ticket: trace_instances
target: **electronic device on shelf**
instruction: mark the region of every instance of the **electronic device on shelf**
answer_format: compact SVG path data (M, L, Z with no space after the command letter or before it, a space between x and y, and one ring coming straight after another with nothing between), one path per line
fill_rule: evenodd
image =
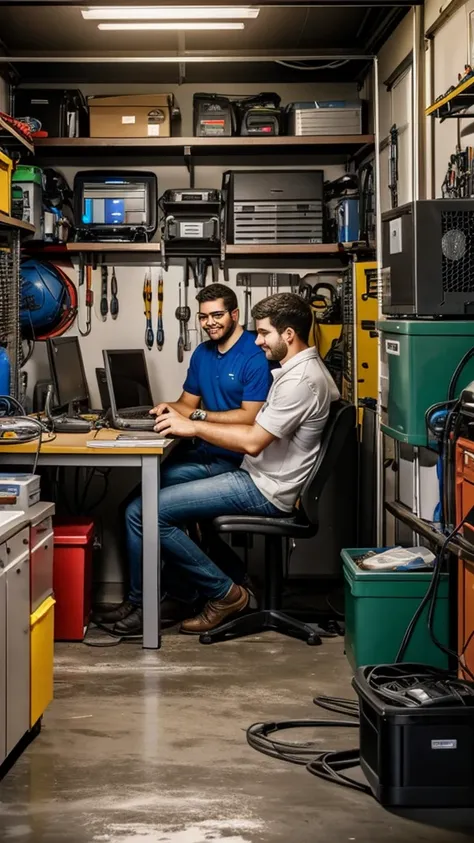
M104 350L103 355L110 405L110 420L113 428L123 430L152 430L157 420L148 413L154 405L144 353L142 349L134 350L124 350Z
M76 241L89 240L123 242L148 242L157 229L157 206L158 188L156 176L151 172L105 171L83 171L76 174L74 181L74 209L76 224Z
M280 107L280 97L274 93L262 93L257 95L244 98L239 100L238 107L240 118L240 136L277 136L282 134L282 115Z
M162 261L166 267L168 257L173 255L194 257L198 255L216 256L220 254L222 237L222 210L221 191L214 189L178 189L167 190L160 199L160 205L163 216L162 221Z
M286 108L287 134L294 136L353 135L362 134L362 102L332 101L304 101L290 103Z
M223 176L223 193L225 200L226 231L228 242L236 244L316 244L323 242L323 172L319 170L281 170L247 171L226 171Z
M237 111L235 105L228 96L218 94L195 93L193 99L194 137L230 137L236 133L237 127Z
M382 265L383 313L392 316L472 316L474 312L474 285L472 277L472 265L474 258L474 199L437 199L412 202L382 214L382 243L383 261Z

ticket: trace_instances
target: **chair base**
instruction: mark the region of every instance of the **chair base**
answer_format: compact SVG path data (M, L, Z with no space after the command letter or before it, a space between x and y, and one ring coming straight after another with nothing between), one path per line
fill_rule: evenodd
M324 633L324 630L314 629L304 623L293 618L278 610L272 609L266 609L242 615L209 632L201 634L199 638L201 644L210 644L230 638L235 638L257 634L268 630L272 630L304 641L310 645L318 645L322 643L319 632Z

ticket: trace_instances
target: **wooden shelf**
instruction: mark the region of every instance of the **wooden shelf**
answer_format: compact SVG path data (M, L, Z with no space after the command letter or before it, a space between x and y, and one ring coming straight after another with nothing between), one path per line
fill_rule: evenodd
M322 255L339 254L345 251L337 244L244 244L234 245L230 244L226 246L226 254L243 255L299 255L303 254L308 255Z
M105 241L101 242L70 242L66 244L66 251L74 253L88 252L89 253L119 252L132 253L148 253L155 252L159 253L161 248L159 243L154 242L144 243L130 243L122 242Z
M32 225L7 215L0 212L0 228L4 228L8 229L13 230L15 229L25 233L34 234L35 232L35 227Z
M192 155L201 156L221 154L234 154L270 152L282 154L296 151L302 152L356 155L360 155L363 150L367 155L374 146L374 134L360 135L289 137L285 136L271 137L235 137L213 138L184 137L156 138L44 138L35 140L35 147L39 157L63 155L63 156L110 155L112 147L123 155L143 155L159 152L165 155Z
M10 135L15 144L20 144L27 149L30 153L34 154L34 148L33 144L28 141L11 126L0 117L0 136L6 133ZM8 147L8 142L6 144Z
M425 110L425 115L437 117L441 120L457 117L462 117L464 110L474 104L474 76L457 85L451 91L431 105Z

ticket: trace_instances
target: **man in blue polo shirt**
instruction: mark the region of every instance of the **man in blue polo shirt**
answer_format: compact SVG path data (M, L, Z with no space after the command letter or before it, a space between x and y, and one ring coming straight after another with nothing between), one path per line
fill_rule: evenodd
M171 408L189 419L224 424L239 424L252 425L267 397L271 383L270 365L263 351L255 344L256 334L245 330L239 323L238 302L233 289L221 284L213 284L200 290L196 298L199 306L198 319L209 340L200 344L193 353L181 396L176 402L158 405L152 412L159 416ZM161 482L162 488L215 476L238 469L242 461L242 454L197 440L189 444L184 442L179 445L162 467ZM140 635L142 630L142 538L128 528L129 519L141 518L141 496L137 495L128 505L126 510L127 548L130 566L130 591L127 599L116 609L93 618L112 632L121 635Z

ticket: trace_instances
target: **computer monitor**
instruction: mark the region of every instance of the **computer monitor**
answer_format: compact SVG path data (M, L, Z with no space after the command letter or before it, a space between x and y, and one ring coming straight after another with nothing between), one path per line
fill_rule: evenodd
M111 403L114 403L117 410L134 407L147 406L154 406L148 376L145 358L143 350L130 350L104 350L104 356L110 372L110 376L113 389L110 397Z
M49 339L47 344L48 354L56 401L56 406L67 407L72 410L77 404L82 408L89 408L89 394L79 342L77 336L69 336Z

